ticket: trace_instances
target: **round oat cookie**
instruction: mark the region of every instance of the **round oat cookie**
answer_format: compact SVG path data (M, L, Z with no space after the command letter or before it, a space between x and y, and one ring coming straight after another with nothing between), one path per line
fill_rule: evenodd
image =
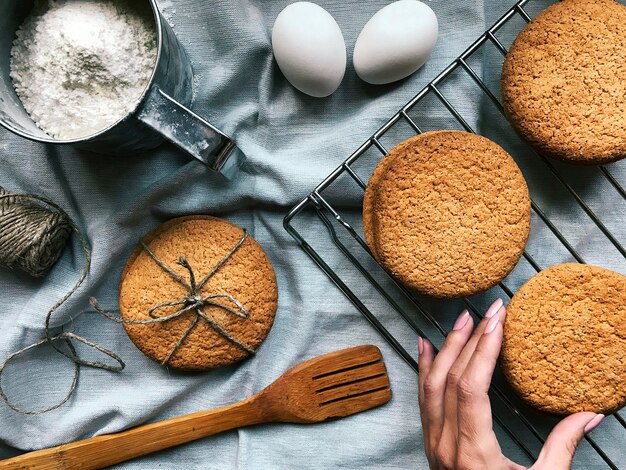
M379 163L368 183L363 204L363 225L368 246L379 263L399 281L421 293L442 298L457 298L485 291L499 282L514 268L523 251L530 232L530 199L524 178L514 161L501 147L486 138L460 131L437 131L418 135L399 144Z
M599 267L577 264L560 264L538 273L519 289L508 306L501 357L502 368L513 388L532 406L551 413L564 414L586 411L608 414L614 412L626 404L626 276Z
M528 24L514 42L504 62L501 84L503 104L510 121L519 134L542 154L575 164L602 164L626 158L626 7L613 0L563 0L547 8Z
M199 317L194 309L163 323L123 325L135 345L145 354L156 361L163 363L184 335L194 319L199 318L195 326L165 364L170 367L187 370L203 370L230 364L248 357L262 342L271 329L277 307L277 285L274 270L265 252L252 237L248 236L243 243L196 294L199 299L216 294L223 295L210 300L230 308L231 313L220 307L205 305L201 309L207 317L240 345L222 335L205 320ZM177 262L183 256L194 272L196 285L243 239L244 231L230 222L209 216L198 215L176 218L161 225L144 237L143 242L159 259L190 285L190 272ZM130 257L123 271L120 286L120 313L125 321L150 320L149 311L157 304L180 301L190 296L189 289L177 282L139 245ZM182 305L160 307L153 312L156 317L163 317L179 310ZM245 311L249 314L248 318L241 318ZM240 303L241 309L232 299Z

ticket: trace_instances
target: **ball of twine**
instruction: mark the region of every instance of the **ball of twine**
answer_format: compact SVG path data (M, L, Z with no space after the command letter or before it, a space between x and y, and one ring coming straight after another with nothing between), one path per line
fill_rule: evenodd
M35 277L42 277L59 258L73 231L72 225L65 214L45 207L32 200L20 195L10 193L0 186L0 265L13 269L19 269Z

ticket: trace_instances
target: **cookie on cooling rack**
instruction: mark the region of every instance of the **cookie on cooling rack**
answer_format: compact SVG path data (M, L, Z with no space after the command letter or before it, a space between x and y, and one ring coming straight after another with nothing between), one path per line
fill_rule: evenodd
M560 264L538 273L519 289L508 306L501 357L503 371L515 390L532 406L551 413L564 414L585 411L608 414L626 405L626 277L603 268L578 264Z
M602 164L626 158L626 19L626 6L612 0L563 0L547 8L528 24L515 40L504 62L501 84L503 104L510 121L519 134L542 154L575 164Z
M435 131L416 136L397 145L378 165L368 183L363 204L363 225L368 246L379 263L399 281L421 293L441 298L457 298L485 291L499 282L514 268L524 249L530 230L530 199L523 175L510 155L495 143L483 137L460 131Z
M203 370L230 364L245 358L255 351L271 329L277 307L277 285L274 270L266 254L256 241L240 228L224 220L208 216L187 216L168 221L149 233L131 255L123 271L120 287L120 313L125 322L124 327L134 344L147 356L165 365L186 370ZM202 281L210 272L214 272L203 286Z

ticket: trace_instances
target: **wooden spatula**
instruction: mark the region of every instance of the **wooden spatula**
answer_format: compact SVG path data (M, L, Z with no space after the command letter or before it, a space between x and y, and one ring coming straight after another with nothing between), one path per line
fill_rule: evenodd
M351 415L385 404L391 397L390 385L380 350L371 344L330 353L302 363L291 369L262 391L243 401L215 410L199 412L130 429L119 433L99 436L73 443L29 453L10 459L0 461L0 469L98 469L231 429L269 422L298 423L315 423Z

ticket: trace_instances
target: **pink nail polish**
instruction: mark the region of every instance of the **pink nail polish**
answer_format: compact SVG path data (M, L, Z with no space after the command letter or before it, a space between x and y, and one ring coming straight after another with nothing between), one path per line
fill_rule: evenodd
M469 313L467 310L463 310L455 322L454 327L453 325L453 330L461 330L468 322L470 318Z
M507 312L506 308L503 305L498 311L498 315L500 319L500 321L504 326L506 320Z
M493 315L489 320L489 321L484 332L485 335L490 333L493 332L500 321L500 316L498 315Z
M584 433L587 434L594 430L603 420L606 417L602 414L598 414L589 422L588 422L584 429Z
M502 299L498 298L497 300L493 302L487 311L485 315L485 318L490 318L503 306L503 302Z
M423 339L419 336L418 337L418 352L421 356L422 353L423 355L424 343Z

